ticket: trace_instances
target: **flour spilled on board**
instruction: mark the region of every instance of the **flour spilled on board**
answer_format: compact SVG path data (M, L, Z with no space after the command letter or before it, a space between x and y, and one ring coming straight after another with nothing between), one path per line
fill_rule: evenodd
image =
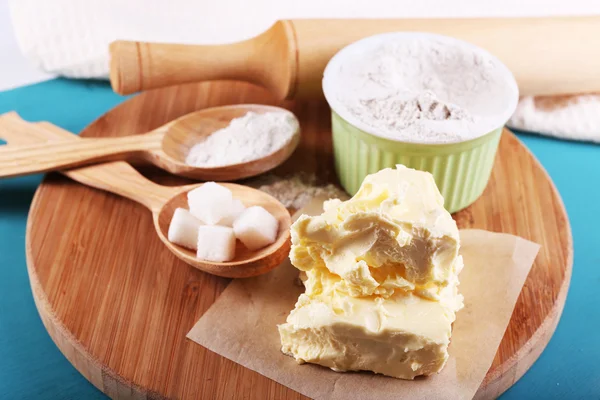
M336 185L332 184L319 185L315 176L305 173L297 173L291 176L281 177L274 175L268 175L257 180L256 185L259 189L269 194L277 199L287 208L300 209L310 201L313 197L338 198L344 200L349 198L348 194Z

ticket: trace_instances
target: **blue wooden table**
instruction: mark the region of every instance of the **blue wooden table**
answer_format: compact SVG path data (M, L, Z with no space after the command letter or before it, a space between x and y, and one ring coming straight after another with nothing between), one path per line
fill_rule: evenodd
M561 193L572 225L575 253L573 274L564 313L555 334L545 351L526 375L504 395L504 399L600 399L600 145L562 141L519 133L519 136L544 165ZM0 399L93 399L106 397L73 368L56 347L46 332L40 320L32 298L26 270L25 249L25 227L30 202L42 176L0 180ZM89 123L125 99L112 92L105 82L56 80L0 93L0 113L16 110L24 119L31 121L47 120L72 132L79 132Z

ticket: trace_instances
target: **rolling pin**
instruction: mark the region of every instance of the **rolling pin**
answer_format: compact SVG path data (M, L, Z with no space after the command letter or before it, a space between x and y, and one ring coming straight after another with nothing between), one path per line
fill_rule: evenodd
M238 80L258 84L268 89L281 99L297 97L308 98L322 96L321 81L324 68L331 57L343 47L366 36L393 31L424 31L452 36L472 43L486 49L503 61L515 75L522 95L546 95L594 92L600 91L600 57L596 54L600 46L600 16L581 17L444 19L322 20L280 20L265 32L249 40L225 45L188 45L117 41L110 44L111 55L110 78L114 90L122 95L165 86L208 80Z

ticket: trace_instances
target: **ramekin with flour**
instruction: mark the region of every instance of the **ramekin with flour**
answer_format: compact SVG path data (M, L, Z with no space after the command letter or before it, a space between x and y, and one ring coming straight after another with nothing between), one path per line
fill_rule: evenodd
M324 72L323 85L324 94L332 110L332 127L336 170L343 186L351 195L357 191L364 177L381 169L400 164L431 172L445 200L445 206L452 213L473 203L483 192L490 176L503 127L514 111L518 101L518 88L512 73L495 57L486 51L471 44L452 38L434 34L399 32L376 35L358 41L340 50L329 62Z

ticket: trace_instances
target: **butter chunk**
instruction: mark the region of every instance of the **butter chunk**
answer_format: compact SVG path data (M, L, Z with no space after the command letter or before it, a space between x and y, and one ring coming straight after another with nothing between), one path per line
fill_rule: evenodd
M328 367L336 371L348 371L367 370L401 379L412 379L417 376L434 374L442 369L448 358L448 349L455 313L462 305L462 296L458 295L455 288L446 287L448 302L433 302L414 295L374 299L352 297L329 291L325 294L314 296L302 294L286 322L278 326L283 352L293 357L300 363L309 362Z
M325 203L323 215L312 217L303 215L291 226L292 246L290 257L293 265L300 270L305 289L285 323L278 326L283 352L295 358L299 363L310 362L341 371L368 370L398 378L407 379L439 372L448 360L448 347L456 312L463 307L463 298L458 292L458 276L464 265L459 253L459 235L457 226L443 206L443 200L431 174L399 166L394 169L386 169L368 176L355 196L347 201L332 200Z
M397 165L396 169L388 168L366 177L356 195L346 202L330 201L325 204L323 215L311 217L304 215L297 220L292 227L292 249L290 255L293 265L309 275L320 268L341 278L339 289L344 290L351 296L391 296L396 290L426 292L435 297L437 291L446 286L457 271L457 261L459 246L458 229L450 214L443 208L443 199L431 174Z

